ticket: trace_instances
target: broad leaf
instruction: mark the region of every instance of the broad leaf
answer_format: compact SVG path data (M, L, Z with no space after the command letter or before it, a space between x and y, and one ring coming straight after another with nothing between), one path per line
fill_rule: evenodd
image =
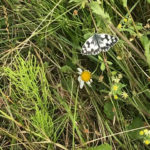
M85 149L88 150L112 150L112 146L106 143L107 144L102 144L102 145L91 148Z
M99 2L95 2L93 0L90 4L90 8L92 9L92 12L96 14L101 16L102 18L106 20L110 20L110 17L108 13L104 12L104 9L97 3Z
M145 50L145 55L147 59L147 62L150 66L150 41L147 36L142 36L141 39L140 39Z

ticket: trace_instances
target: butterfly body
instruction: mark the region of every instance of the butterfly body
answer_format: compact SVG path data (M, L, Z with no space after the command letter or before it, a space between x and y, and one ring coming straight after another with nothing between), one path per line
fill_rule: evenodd
M118 38L114 36L108 34L104 34L105 33L101 34L95 34L88 39L86 41L82 47L82 52L80 52L84 55L96 55L100 53L101 51L105 52L109 50L118 40Z

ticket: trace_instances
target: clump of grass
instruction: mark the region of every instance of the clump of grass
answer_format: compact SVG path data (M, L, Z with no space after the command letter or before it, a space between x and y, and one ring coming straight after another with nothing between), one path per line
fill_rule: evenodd
M0 148L3 149L92 149L148 149L149 140L147 136L139 135L139 131L149 126L149 100L150 96L149 85L149 35L147 27L144 26L149 23L148 12L149 11L148 0L140 1L112 1L97 1L75 0L65 1L61 0L55 1L51 1L43 0L38 2L34 0L29 0L21 1L17 0L13 1L7 0L0 3L1 22L0 61L1 65L0 70L1 73L0 90L1 95L0 100L0 117L1 121L0 132ZM99 56L80 56L81 47L85 40L95 32L102 33L117 34L120 40L106 55L101 53ZM76 72L78 67L88 70L92 72L93 82L90 87L86 86L81 90L77 80L78 76ZM143 145L143 139L146 140Z

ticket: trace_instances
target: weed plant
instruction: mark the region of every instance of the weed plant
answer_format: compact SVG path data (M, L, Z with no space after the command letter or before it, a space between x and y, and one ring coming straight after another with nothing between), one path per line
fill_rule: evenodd
M150 0L68 0L1 0L0 3L0 101L0 150L10 150L69 150L149 150L150 138L149 124L150 120L150 36ZM105 33L119 37L118 43L106 53L101 53L95 56L90 55L86 56L81 54L81 47L88 38L96 32L99 33ZM85 85L81 90L78 80L78 74L77 68L91 72L91 77L93 81L90 86Z

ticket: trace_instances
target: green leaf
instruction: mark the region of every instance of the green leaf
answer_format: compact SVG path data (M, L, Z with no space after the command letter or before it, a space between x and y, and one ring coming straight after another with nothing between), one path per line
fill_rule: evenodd
M106 62L110 65L114 64L110 61L108 61Z
M101 64L101 68L100 66L102 72L103 71L105 70L105 65L103 61Z
M137 117L133 119L132 123L128 126L128 130L130 130L138 128L144 125L144 124L143 120L139 117ZM134 139L134 140L139 138L139 130L135 130L137 131L132 131L128 133L130 137Z
M68 73L72 72L72 70L68 65L64 65L66 66L61 67L61 71L64 73Z
M93 33L89 32L85 34L84 35L84 39L87 39L93 35Z
M122 0L123 6L126 7L127 7L127 0Z
M69 3L73 2L78 3L82 3L83 0L70 0Z
M112 150L112 146L106 143L107 144L102 144L102 145L91 148L87 148L86 150Z
M43 110L39 110L39 108L37 107L36 107L35 111L36 109L35 113L31 118L32 124L43 131L47 136L49 136L53 137L54 129L54 124L52 120L51 115L49 115L47 111Z
M104 105L104 112L109 119L113 120L114 114L113 110L113 106L111 102L106 102Z
M111 73L114 77L117 73L117 71L112 71Z
M115 4L114 0L110 0L111 2L111 3Z
M145 55L147 59L147 62L150 66L150 41L147 36L143 35L145 36L140 37L142 38L140 39L143 46L145 50Z
M150 3L150 0L147 0L148 3Z
M125 84L120 83L116 83L112 85L111 89L111 93L114 95L121 95L122 93L122 88L126 86ZM114 86L117 86L119 88L116 90L114 90Z
M136 29L138 30L142 30L143 28L143 24L138 22L137 24L136 22Z
M125 31L130 33L130 35L136 35L136 34L133 29L132 27L127 27L129 28L121 28L120 31Z
M85 8L86 3L88 3L88 1L86 0L70 0L69 3L74 2L81 6L81 8Z
M73 79L70 77L65 77L67 78L62 78L61 80L61 84L64 89L69 91L76 92L77 86L75 83L73 85Z
M110 22L110 17L108 13L104 12L104 9L100 6L98 2L91 1L93 2L90 3L90 7L92 10L92 12L98 15L99 15L104 19L108 21L109 20Z
M101 56L99 55L98 54L98 59L103 62L103 60Z

